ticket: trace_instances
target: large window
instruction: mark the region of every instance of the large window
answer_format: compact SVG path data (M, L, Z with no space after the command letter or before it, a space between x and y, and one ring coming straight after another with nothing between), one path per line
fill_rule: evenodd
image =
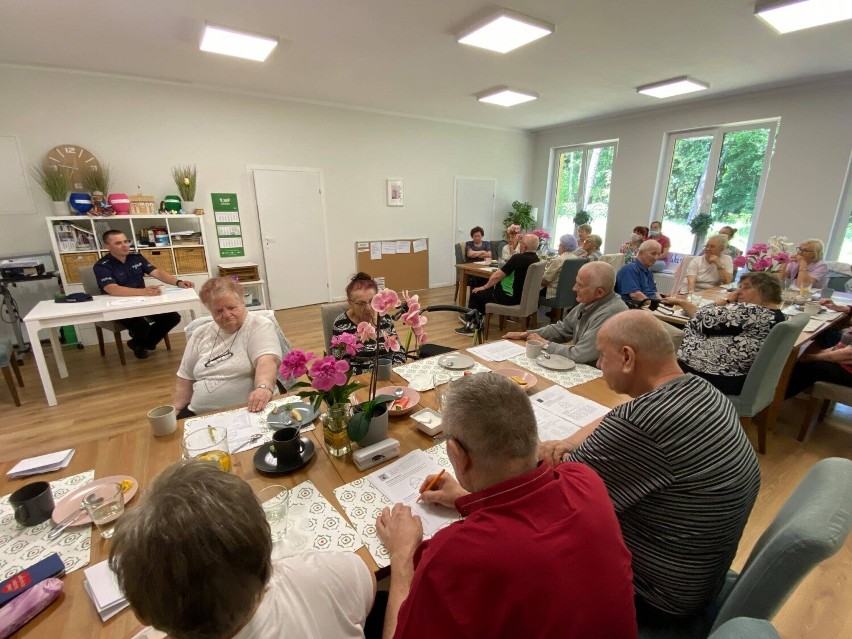
M552 171L554 177L548 226L553 229L554 238L550 245L556 247L560 236L576 231L573 219L578 211L585 210L590 214L593 232L605 240L606 221L608 211L612 169L616 147L616 142L602 143L567 147L556 149Z
M850 157L845 183L833 229L831 238L826 251L826 260L837 261L852 264L852 157Z
M665 154L666 179L659 186L655 219L664 219L663 231L672 241L672 252L693 253L695 239L688 225L695 216L706 212L712 216L711 234L726 224L738 230L732 243L742 250L748 245L752 226L756 220L765 184L777 128L777 121L757 124L723 127L673 134L669 136Z

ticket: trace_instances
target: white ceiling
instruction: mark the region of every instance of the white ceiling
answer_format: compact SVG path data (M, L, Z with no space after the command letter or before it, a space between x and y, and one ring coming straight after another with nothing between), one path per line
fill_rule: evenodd
M557 33L505 55L456 44L453 33L492 4L477 0L0 0L0 63L39 66L168 80L254 93L490 126L529 129L714 96L852 70L852 21L781 36L753 15L753 0L498 0L501 5L555 24ZM198 45L204 21L280 37L283 42L263 65L201 52ZM680 75L689 75L711 84L709 92L662 101L635 93L635 86ZM537 101L510 108L478 103L472 95L484 89L503 84L540 94Z

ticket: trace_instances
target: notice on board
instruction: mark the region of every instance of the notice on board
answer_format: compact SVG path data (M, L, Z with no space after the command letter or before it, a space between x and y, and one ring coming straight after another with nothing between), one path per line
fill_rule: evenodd
M396 254L396 241L382 241L381 244L381 248L382 254L391 255Z
M370 248L370 246L369 242L357 242L356 245L356 252L360 253L365 252L369 252Z
M396 241L396 254L406 254L411 252L411 242L407 240L401 241Z
M418 239L413 241L413 252L416 253L422 252L427 250L427 239Z
M371 260L382 260L382 242L370 242L370 246Z

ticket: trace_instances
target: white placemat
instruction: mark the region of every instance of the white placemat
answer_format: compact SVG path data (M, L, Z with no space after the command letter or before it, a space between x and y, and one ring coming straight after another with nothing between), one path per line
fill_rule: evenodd
M55 539L47 541L46 537L53 527L51 518L36 526L24 527L15 521L13 512L9 502L9 495L0 498L0 558L0 581L4 580L39 561L54 552L59 554L65 566L66 573L72 572L88 564L90 560L90 551L92 526L76 526L68 528ZM94 470L89 470L82 473L50 482L55 502L71 491L94 480Z
M432 381L434 374L440 372L450 374L454 379L463 376L466 371L452 370L442 367L438 362L439 356L434 356L397 367L392 369L409 383L409 387L419 392L431 390L435 387ZM476 361L473 367L468 370L474 373L489 372L490 369Z
M375 526L376 519L384 508L393 504L365 477L337 488L334 492L337 499L361 536L371 555L380 567L388 566L390 562L388 551L378 538ZM446 453L446 442L423 451L428 455L433 458L448 472L452 472L452 468Z
M509 361L532 372L536 376L543 377L564 387L569 388L592 380L602 376L602 372L598 369L592 366L581 364L576 364L575 368L568 371L556 371L544 368L534 361L528 358L525 354L511 358Z
M332 551L355 551L364 545L363 539L324 496L317 489L312 482L308 480L290 489L287 523L288 529L286 535L274 544L273 555L274 559L296 555L307 550ZM273 536L281 529L281 522L276 522L272 527Z

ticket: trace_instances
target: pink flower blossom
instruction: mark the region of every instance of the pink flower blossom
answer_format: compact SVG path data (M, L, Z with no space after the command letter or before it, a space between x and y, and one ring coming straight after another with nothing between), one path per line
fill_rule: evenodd
M785 252L779 252L774 255L775 261L781 264L786 264L790 262L791 258L789 254Z
M531 232L535 235L541 240L550 239L550 235L545 231L541 229L537 229Z
M419 334L415 328L414 333L418 340L421 345L426 344L428 340L428 337L426 333L421 331Z
M347 373L350 368L349 363L344 360L338 360L331 356L326 356L315 361L310 370L310 377L312 381L312 385L316 390L326 392L337 386L344 386L347 382Z
M754 250L761 253L768 252L770 248L768 244L763 243L759 243L752 246L752 250Z
M402 315L401 318L404 324L414 328L420 327L426 324L426 318L422 316L418 304L418 308L410 311Z
M376 328L369 322L363 321L357 326L356 331L358 339L363 343L367 342L367 341L376 339Z
M307 353L298 349L291 351L284 357L279 369L279 371L283 377L290 377L295 379L304 375L307 373L307 365L314 357L313 352Z
M350 356L355 356L358 350L362 349L363 345L357 341L358 339L355 334L349 333L342 333L344 334L332 337L330 344L332 348L340 346L343 346L346 354Z
M389 310L398 306L400 302L399 298L396 292L391 289L386 288L376 294L371 301L371 306L373 310L380 314L386 314Z
M397 335L382 332L384 347L386 351L399 352L400 346Z
M741 255L733 259L733 265L739 268L742 267L746 266L746 265L748 261L746 257Z
M516 224L512 224L506 228L506 232L507 234L520 233L521 229L520 225Z
M752 264L751 270L756 271L766 271L772 267L772 259L767 257L763 257Z

